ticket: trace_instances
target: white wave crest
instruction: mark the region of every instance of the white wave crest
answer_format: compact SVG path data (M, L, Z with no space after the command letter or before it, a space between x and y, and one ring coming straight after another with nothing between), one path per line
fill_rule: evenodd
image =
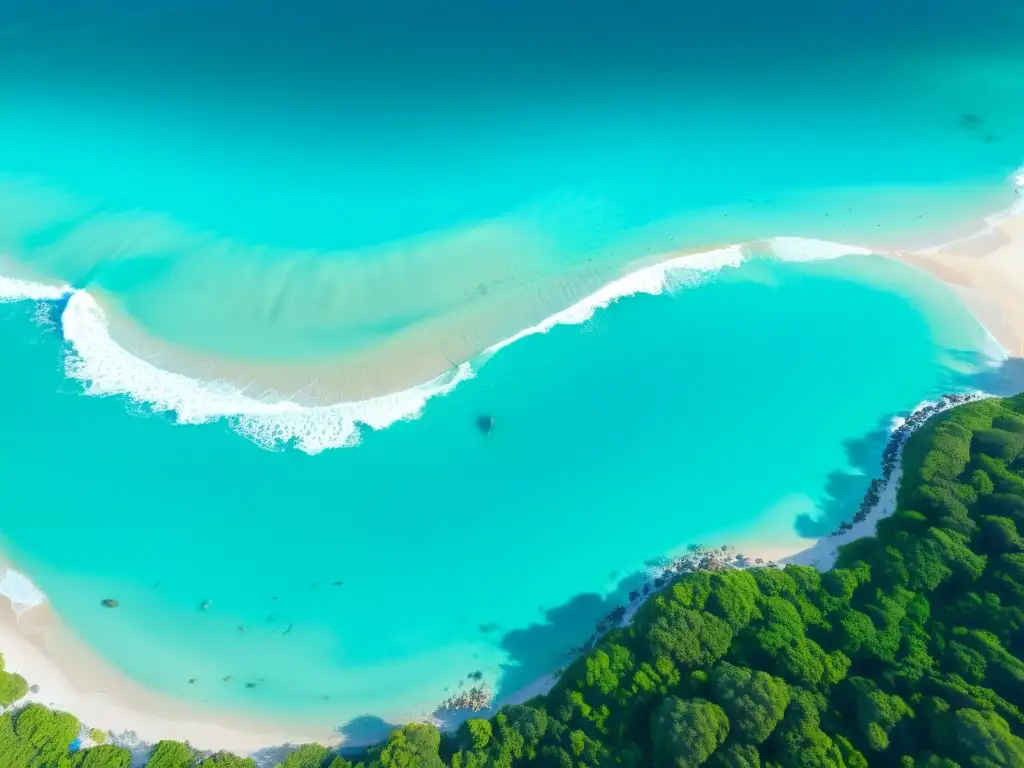
M263 447L270 448L291 445L311 455L327 449L355 445L359 439L359 424L380 430L397 421L417 417L431 397L449 392L461 381L474 376L471 366L465 362L453 372L411 389L365 400L324 406L303 406L290 401L264 402L247 396L234 386L218 382L201 381L160 369L128 352L110 337L104 312L87 292L79 290L71 293L62 317L63 335L70 346L65 362L65 371L68 376L83 382L86 393L92 395L123 395L156 411L173 412L178 422L184 424L200 424L223 418L237 431Z
M40 605L46 602L46 596L29 578L17 571L7 568L0 575L0 593L10 601L15 612L19 616L24 612Z
M988 226L983 232L990 232L992 227L997 226L1004 221L1024 214L1024 165L1011 174L1010 181L1013 188L1016 198L1013 203L1007 209L990 215L985 217L985 221Z
M397 421L417 418L430 398L450 392L461 382L476 375L471 362L464 362L447 374L400 392L359 401L320 406L304 406L288 400L269 402L250 397L233 385L215 381L203 381L163 370L121 348L110 336L105 314L87 291L0 277L0 301L30 300L47 301L68 298L60 323L69 348L65 361L65 375L83 382L85 394L99 396L122 395L152 411L173 413L179 424L201 424L223 419L236 431L268 450L290 445L310 454L359 443L360 426L381 430ZM873 253L862 247L798 237L778 237L746 245L733 245L709 251L672 256L631 270L569 307L487 348L477 360L483 360L526 336L546 333L557 325L580 325L621 298L639 294L659 295L679 288L696 286L725 267L738 267L756 253L783 261L810 261Z
M54 301L62 298L69 293L70 289L67 285L50 285L0 276L0 302L10 302L27 300L36 301Z
M801 262L836 259L847 255L868 255L873 252L866 248L829 241L798 237L779 236L769 239L766 243L771 253L779 260L793 262Z
M725 248L673 257L627 273L567 308L547 317L539 323L489 347L484 354L492 355L498 351L527 336L546 333L558 325L580 325L591 319L596 311L607 307L622 298L642 293L652 295L659 295L674 288L696 285L706 276L726 267L737 267L746 259L741 245L734 245Z

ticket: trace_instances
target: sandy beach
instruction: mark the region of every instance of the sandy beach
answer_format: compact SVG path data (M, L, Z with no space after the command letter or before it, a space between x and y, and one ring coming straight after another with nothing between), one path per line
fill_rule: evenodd
M1024 357L1024 205L1018 205L1017 210L990 219L985 230L969 237L932 248L915 251L894 253L894 257L924 270L953 287L965 304L991 333L1011 357Z
M109 666L63 627L47 603L15 609L9 600L0 597L0 645L8 670L19 673L40 690L27 698L75 714L86 726L110 732L113 741L144 752L145 745L164 739L187 741L201 750L223 749L260 758L261 764L273 765L288 748L283 745L314 742L338 744L338 733L294 730L210 711L148 691ZM1024 205L1015 211L991 218L980 233L935 247L882 253L924 270L952 287L1011 357L1024 357ZM894 511L899 473L897 469L869 516L841 535L827 537L808 546L808 541L796 539L790 544L769 546L756 542L734 542L735 551L743 553L747 559L811 565L826 570L834 560L838 546L872 533L878 520ZM502 704L520 702L547 691L555 681L549 675L498 702ZM561 297L566 300L577 298L581 283Z
M88 729L97 728L108 733L108 742L128 747L141 754L148 754L148 746L160 740L185 741L201 751L227 750L237 754L257 757L260 764L274 765L295 746L311 742L334 744L339 742L338 734L327 731L292 729L266 722L207 710L154 693L131 680L105 662L63 627L48 603L32 606L15 606L7 597L0 597L0 648L7 671L21 674L39 692L30 692L22 703L37 702L54 709L73 713Z
M274 766L295 746L313 741L334 746L341 742L338 732L295 729L212 711L147 690L106 663L66 629L39 591L2 561L0 587L19 603L0 596L0 647L8 671L19 673L39 691L30 693L22 703L33 701L76 715L86 727L106 731L110 742L128 747L140 757L147 755L150 745L162 739L182 740L203 751L225 750L256 758L260 766ZM825 570L833 564L838 547L860 537L873 534L876 523L894 510L900 475L900 460L867 517L840 535L826 537L808 546L808 540L795 538L788 544L735 543L732 552L743 555L748 564L759 558L767 562L805 564ZM495 702L499 706L521 703L551 690L557 678L550 673ZM627 606L623 622L628 623L645 600L658 592L654 590Z
M461 306L440 317L427 317L368 346L333 357L310 360L250 360L206 353L155 337L122 312L113 296L92 288L89 294L102 311L110 341L154 368L205 382L220 382L264 403L287 402L309 407L348 403L357 404L402 393L453 373L459 365L524 334L524 329L544 328L555 314L586 315L636 290L633 284L638 273L671 263L673 269L691 259L700 271L713 271L723 265L709 263L727 251L748 254L797 247L828 249L825 258L860 252L892 257L924 270L951 287L1005 349L1015 356L1024 355L1024 303L1024 271L1014 259L1024 237L1024 205L984 220L951 221L946 229L890 235L890 239L851 237L852 251L825 240L780 237L775 240L790 241L780 247L772 238L731 244L716 244L655 255L621 266L598 264L556 273L536 269L479 284Z

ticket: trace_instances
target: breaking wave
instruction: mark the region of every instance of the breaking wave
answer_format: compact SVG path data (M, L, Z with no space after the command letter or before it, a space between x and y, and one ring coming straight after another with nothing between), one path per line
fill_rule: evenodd
M0 574L0 594L9 600L17 616L46 602L46 596L29 578L21 573L7 567Z
M399 392L363 400L320 406L301 405L288 400L265 401L246 395L237 387L221 382L199 380L161 369L127 351L111 338L105 313L88 291L0 277L0 301L65 302L60 324L66 344L65 375L82 382L85 394L96 396L122 395L154 412L171 412L179 424L201 424L223 419L235 431L268 450L293 447L312 455L328 449L357 445L362 427L380 430L398 421L418 418L429 399L451 392L460 382L474 377L475 369L500 350L528 336L546 333L558 325L579 325L589 320L596 312L624 298L638 294L656 295L699 285L724 268L737 267L751 258L772 258L784 261L824 260L872 252L862 247L796 237L778 237L768 240L676 256L632 265L619 277L569 307L487 348L481 355L432 380Z

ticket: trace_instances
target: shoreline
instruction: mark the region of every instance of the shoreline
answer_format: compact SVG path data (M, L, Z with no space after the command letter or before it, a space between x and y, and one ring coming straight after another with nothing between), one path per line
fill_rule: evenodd
M657 594L677 575L698 570L718 570L730 568L777 567L793 564L813 567L824 573L833 566L840 547L867 536L873 536L878 522L895 512L902 473L902 451L909 437L930 418L962 404L988 398L988 394L977 392L966 394L952 393L944 395L936 401L923 401L905 417L899 417L894 421L889 440L880 458L881 477L873 479L854 518L841 523L836 531L809 544L807 539L796 540L791 544L770 544L751 542L717 548L690 547L686 555L671 557L668 565L648 571L648 580L642 589L630 594L631 602L606 616L596 632L575 651L583 652L590 648L607 632L628 625L645 602ZM542 676L498 701L493 711L502 706L523 703L536 696L548 693L558 681L559 671Z
M315 742L329 747L370 745L352 741L343 741L338 731L292 729L253 718L212 710L151 691L103 661L63 625L42 594L29 579L0 558L0 649L8 671L21 674L34 689L13 707L36 702L55 710L71 712L83 723L82 735L96 727L108 734L108 742L131 749L137 756L145 756L153 744L164 739L186 742L205 753L225 750L256 759L259 766L273 766L301 744ZM446 711L442 702L426 720L443 729L451 729L468 716L489 716L505 705L521 703L551 690L564 668L612 629L628 625L644 602L682 573L708 569L760 567L776 567L792 563L827 570L834 562L839 547L875 532L876 524L894 511L902 472L902 450L911 434L931 417L963 403L983 399L989 395L977 392L944 394L938 401L924 401L904 417L894 419L890 438L880 458L881 476L871 482L854 520L842 523L835 532L818 540L796 539L790 544L741 543L717 548L690 546L685 553L665 557L663 566L648 570L645 585L630 594L630 603L616 608L599 622L594 633L568 656L561 668L538 678L522 688L478 707Z
M306 731L245 716L222 712L153 692L105 662L61 624L48 602L20 608L5 595L0 598L0 649L7 671L20 673L32 687L28 696L12 705L16 708L29 703L40 703L51 709L72 713L83 723L82 735L94 727L107 733L107 742L129 748L134 753L147 754L151 745L163 739L187 742L202 752L228 751L258 758L259 764L274 764L300 744L315 742L334 747L340 743L340 735L327 729Z
M380 430L398 421L418 418L431 398L449 393L497 352L528 336L545 333L559 325L579 325L622 298L642 293L656 295L699 284L721 270L761 256L786 261L830 260L847 255L870 255L894 259L923 271L948 286L1010 357L1024 357L1024 270L1013 263L1012 254L1024 246L1024 168L1010 178L1017 200L1007 210L980 220L974 234L927 247L919 234L910 248L868 247L806 238L781 236L705 249L667 253L631 262L620 269L591 268L546 281L529 310L508 301L515 280L483 297L473 297L455 317L427 321L403 333L402 339L340 359L307 364L245 363L212 359L145 336L104 297L63 285L35 283L20 271L17 279L0 277L0 301L46 301L61 311L60 325L68 348L64 374L82 383L85 394L123 396L156 412L169 413L178 425L224 421L237 433L266 449L293 447L309 454L358 444L363 429ZM453 346L438 342L445 334L459 342ZM0 257L0 273L8 261Z
M0 647L10 671L19 673L40 689L18 704L34 701L75 714L85 724L112 733L114 743L140 750L164 738L185 741L202 750L225 750L256 757L263 764L274 764L292 747L312 741L335 747L341 740L338 732L303 732L221 712L203 711L202 707L147 690L108 665L63 627L48 603L19 612L9 600L0 597ZM488 356L528 335L544 333L559 324L582 324L599 309L635 293L659 294L674 289L673 280L698 281L722 268L740 265L754 248L766 249L782 260L837 258L846 254L876 255L901 260L948 284L1011 357L1024 357L1024 267L1013 260L1024 260L1024 200L1011 209L988 220L984 230L968 237L923 250L890 252L798 238L780 238L696 253L675 254L641 265L545 320L485 349ZM900 474L901 448L912 429L903 433L882 486L871 486L877 497L860 519L815 542L805 539L777 545L741 542L731 550L745 555L743 564L730 555L726 567L774 563L811 565L828 568L840 545L874 532L876 523L894 509ZM464 361L447 376L408 391L341 406L347 410L331 437L332 445L297 445L308 453L347 443L362 423L376 429L419 412L431 396L445 393L473 374L472 364ZM290 402L274 405L247 398L255 409L228 412L240 430L266 428L267 420L291 418L291 437L311 422L309 414L329 411L336 406L304 407ZM93 312L85 300L95 303L88 294L23 280L0 277L0 301L21 299L65 303L65 322L76 295L78 307ZM164 402L185 424L226 417L215 409L190 409L180 391L174 401ZM493 703L495 707L524 701L549 690L557 680L551 673ZM163 375L190 382L191 393L205 398L211 389L226 399L213 404L236 403L235 395L176 374ZM66 336L78 353L68 357L69 375L82 381L89 371L72 367L83 358L74 324ZM628 622L647 596L656 593L662 573L652 576L653 587L625 607L618 621ZM127 357L148 365L117 345L108 334L107 341ZM87 388L86 394L114 394L109 390ZM1019 194L1024 187L1024 170L1017 180ZM905 423L913 422L918 406ZM281 429L270 433L279 440Z

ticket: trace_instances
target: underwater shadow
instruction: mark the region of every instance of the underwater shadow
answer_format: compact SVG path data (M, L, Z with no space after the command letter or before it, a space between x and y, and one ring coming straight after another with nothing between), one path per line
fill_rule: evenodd
M579 594L566 603L545 611L543 621L526 627L509 631L501 638L500 645L507 655L508 661L502 664L500 676L496 686L495 701L499 703L543 677L568 666L574 661L580 649L587 646L602 624L607 629L612 623L608 616L617 609L624 609L629 606L631 593L642 593L651 587L651 577L647 571L639 571L621 578L608 594L587 593ZM650 560L646 565L653 568L667 565L667 560Z
M339 751L343 754L358 754L364 752L366 748L385 740L390 733L397 728L398 724L390 723L377 716L365 715L355 718L334 730L344 738Z
M843 446L849 467L831 473L827 476L822 498L817 502L815 512L800 514L794 522L794 531L803 538L822 539L839 531L842 526L856 521L858 515L873 503L869 496L873 480L882 478L885 461L884 453L891 438L891 418L881 418L873 429L861 437L844 441ZM1006 394L1024 389L1024 361L1017 360L1007 361L1014 364L1008 367L992 365L990 359L982 353L972 350L948 350L944 353L954 364L943 377L939 387L942 393L962 393L979 389L994 394ZM891 415L907 418L908 411ZM1013 390L1015 380L1020 385Z
M881 419L875 428L862 437L844 441L843 446L849 465L847 469L834 471L827 476L822 498L816 503L815 514L801 513L794 522L794 529L801 537L817 539L828 536L837 530L842 523L852 521L860 509L872 480L882 475L882 454L890 438L890 423L888 419Z
M631 605L630 592L656 587L645 570L622 578L612 592L604 596L594 593L579 594L564 604L546 611L542 622L507 632L499 643L509 659L502 667L494 701L502 702L541 678L568 667L593 637L595 628L616 608ZM854 521L868 499L874 480L883 478L887 451L892 439L892 417L909 417L912 409L878 419L875 426L862 436L845 441L843 446L848 466L827 476L822 500L817 503L815 513L798 516L794 524L797 534L810 539L824 539L837 531L842 524ZM1012 359L993 367L982 354L968 351L951 352L959 370L952 370L938 383L942 393L962 393L979 390L1002 395L1024 391L1024 360ZM450 719L453 728L468 717L493 714L493 710L484 713L455 713ZM652 567L667 564L663 559L649 562Z
M984 392L1002 397L1015 395L1024 391L1024 358L1007 358L995 366L987 366L971 378L971 386Z

